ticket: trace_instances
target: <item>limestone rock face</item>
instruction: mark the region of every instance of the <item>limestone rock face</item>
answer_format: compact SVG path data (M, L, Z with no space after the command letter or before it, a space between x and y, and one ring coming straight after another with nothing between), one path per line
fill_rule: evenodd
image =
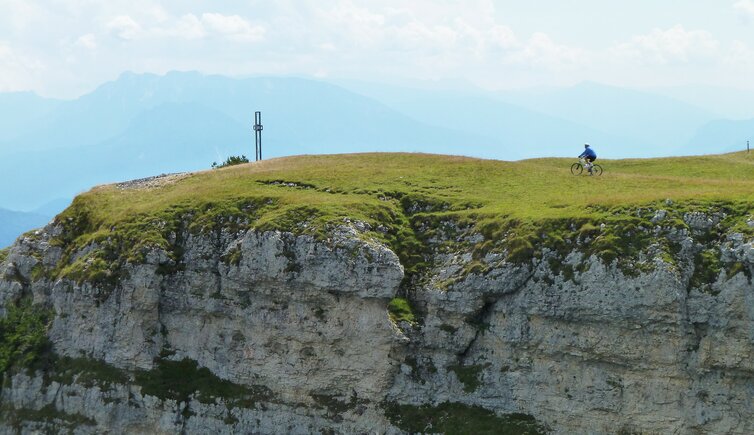
M742 273L716 283L720 293L714 296L687 287L688 278L677 270L663 268L631 278L591 257L589 271L570 280L554 275L544 263L509 274L496 269L488 273L490 288L472 278L445 291L429 290L422 293L429 314L424 327L417 331L406 353L417 356L418 366L400 374L389 395L399 402L421 403L431 396L435 401L458 400L489 407L508 413L520 412L532 414L547 423L557 433L748 433L754 430L754 406L748 398L754 385L751 356L754 349L754 297L750 280ZM497 283L495 273L512 278ZM473 374L473 388L462 378ZM460 299L467 304L453 304ZM514 276L526 281L516 282Z
M114 289L62 279L55 281L32 281L33 270L48 257L52 266L58 253L49 246L49 236L57 230L50 226L32 238L22 239L11 249L0 284L0 300L9 301L29 290L35 301L52 305L56 315L49 334L58 355L92 358L126 370L152 370L155 359L167 353L174 360L189 358L225 381L268 389L277 403L285 403L283 417L266 417L255 428L263 432L278 423L309 432L313 425L296 421L296 407L304 409L319 397L357 402L380 403L387 392L399 367L388 355L402 338L385 313L403 278L403 269L396 255L383 245L362 241L355 229L339 228L328 241L277 232L249 232L222 240L186 234L182 265L170 264L167 253L156 251L149 254L145 264L131 265ZM141 425L129 430L138 432L152 424L170 433L176 431L174 405L150 411L146 405L105 406L107 399L78 388L72 395L80 393L93 403L73 407L74 414L90 416L101 427L127 427L133 419ZM70 387L50 386L46 392L39 389L40 380L19 375L13 378L13 389L4 389L3 399L16 406L38 408L50 398L49 389ZM134 414L123 422L101 413Z
M432 251L428 270L408 284L397 255L353 226L337 227L325 240L291 233L247 231L180 235L181 258L154 248L140 264L129 264L119 280L111 285L65 279L47 279L37 271L57 268L62 252L51 241L60 230L54 224L15 243L0 268L0 315L12 301L28 295L56 312L49 333L56 354L76 360L99 361L124 372L122 380L56 377L39 371L6 373L0 396L1 431L32 433L39 430L128 433L313 433L401 433L401 423L386 410L390 404L431 407L448 402L483 408L499 415L528 414L554 433L754 433L754 290L750 279L754 265L754 246L738 233L710 245L693 233L714 226L720 217L692 214L686 217L693 231L668 234L680 248L669 257L651 246L641 253L643 267L631 269L576 249L564 255L545 250L539 258L514 263L501 252L473 260L470 252ZM210 373L216 385L234 385L258 393L253 399L227 396L162 396L144 380L164 362L190 361ZM420 321L395 323L387 313L388 302L399 293L409 299ZM734 265L703 281L699 277L698 252L712 249L724 264Z

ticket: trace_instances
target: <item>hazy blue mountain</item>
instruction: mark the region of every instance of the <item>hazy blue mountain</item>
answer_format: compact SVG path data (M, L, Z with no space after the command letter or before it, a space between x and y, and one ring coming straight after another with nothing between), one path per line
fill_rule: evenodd
M380 100L390 107L420 121L433 125L453 128L496 138L503 144L502 150L509 159L549 156L577 156L585 140L603 144L601 150L614 156L628 157L636 155L635 150L625 145L632 143L629 139L615 136L600 130L501 101L478 89L467 88L463 90L423 90L356 82L344 82L349 89ZM472 147L467 153L479 153ZM498 153L497 158L507 157Z
M44 226L51 220L51 216L47 216L35 213L21 212L13 211L0 208L0 248L8 246L20 235L30 230Z
M447 125L497 138L506 145L523 151L526 156L557 155L571 155L586 142L593 144L603 156L613 158L662 156L685 152L683 148L699 127L719 117L717 113L662 95L592 83L584 83L571 87L562 88L546 87L516 91L490 92L468 86L454 90L428 89L421 90L402 87L354 81L343 81L343 86L367 96L378 99L392 108L419 120L436 125Z
M10 141L23 134L34 129L35 124L37 124L57 108L61 101L52 99L43 98L31 92L12 92L8 93L0 93L0 150L7 146Z
M750 90L704 85L686 85L684 86L649 88L647 91L671 97L699 107L703 107L717 114L720 119L724 118L738 120L742 120L754 118L754 90Z
M0 206L15 209L31 209L54 198L69 197L98 184L162 173L206 169L214 161L220 161L232 154L245 154L253 158L252 120L255 109L263 112L265 157L307 153L334 153L368 151L416 151L501 157L507 155L499 140L444 127L440 128L419 122L374 100L323 82L293 78L264 78L234 79L218 76L205 76L195 73L171 73L164 76L127 74L75 100L61 102L54 111L12 142L12 148L0 150L0 183L13 188L0 189Z
M669 97L628 89L592 83L583 83L572 87L559 89L505 92L498 93L498 97L504 101L607 132L621 140L621 145L631 149L618 155L638 155L649 157L684 153L683 147L691 138L699 127L719 117L716 113ZM585 137L584 142L591 142L603 149L606 144Z
M54 217L66 208L71 204L72 200L68 198L57 198L42 205L38 207L31 211L32 212L40 215Z
M722 152L728 152L745 150L747 140L751 142L753 148L754 146L754 119L746 120L719 120L708 123L699 129L690 141L685 149L691 154L710 154Z

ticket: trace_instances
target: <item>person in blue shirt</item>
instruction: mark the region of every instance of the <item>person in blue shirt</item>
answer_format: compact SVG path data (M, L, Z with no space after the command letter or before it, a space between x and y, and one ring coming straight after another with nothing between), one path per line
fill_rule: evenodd
M595 151L591 148L588 143L584 145L585 149L583 153L578 156L578 158L584 158L586 162L586 167L589 173L592 174L592 163L597 159L597 155Z

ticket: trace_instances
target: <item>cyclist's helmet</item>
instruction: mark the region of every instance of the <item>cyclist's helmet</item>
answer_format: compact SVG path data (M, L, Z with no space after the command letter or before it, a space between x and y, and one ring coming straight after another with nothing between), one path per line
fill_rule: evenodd
M584 145L585 148L589 148L590 146L590 144L586 143Z

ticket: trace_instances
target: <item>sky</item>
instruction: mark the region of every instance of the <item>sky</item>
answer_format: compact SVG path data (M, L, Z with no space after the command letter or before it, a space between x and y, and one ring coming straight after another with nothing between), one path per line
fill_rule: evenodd
M635 88L699 84L751 89L754 72L754 0L464 0L360 0L224 0L206 1L184 0L0 0L0 91L30 90L44 96L70 98L86 93L103 82L117 78L123 71L163 73L173 70L189 70L233 76L282 75L409 84L462 83L492 90L574 85L585 80Z

